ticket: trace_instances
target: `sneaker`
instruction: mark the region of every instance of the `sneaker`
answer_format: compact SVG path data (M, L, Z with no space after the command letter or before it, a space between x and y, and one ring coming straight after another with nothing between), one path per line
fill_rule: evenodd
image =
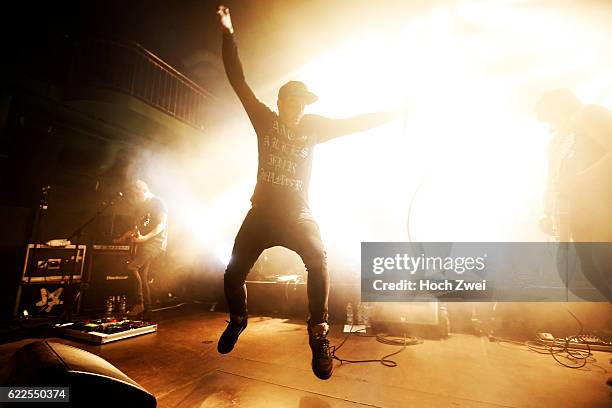
M137 304L131 309L133 310L128 311L126 315L131 318L141 318L144 311L144 306L141 304Z
M226 354L232 351L236 342L237 342L239 336L244 330L247 326L248 321L248 317L246 315L240 323L236 323L232 320L227 321L228 325L218 341L217 349L220 354Z
M145 309L142 314L141 317L143 321L152 321L153 319L152 315L152 311L150 310Z
M312 351L312 370L316 377L323 380L329 379L331 377L333 369L333 360L332 353L330 350L329 340L327 338L327 333L325 329L317 334L316 330L309 329L309 344Z

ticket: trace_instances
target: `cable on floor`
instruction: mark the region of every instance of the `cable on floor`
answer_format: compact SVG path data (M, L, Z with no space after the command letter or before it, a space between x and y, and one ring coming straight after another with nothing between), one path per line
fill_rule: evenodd
M369 335L362 333L354 333L359 337L375 337L378 342L389 345L400 346L401 349L377 359L352 360L339 357L336 353L346 342L353 332L352 330L353 326L351 324L351 328L341 343L337 346L332 346L331 350L331 354L334 359L340 361L341 364L346 363L379 363L388 367L397 367L399 363L389 358L400 353L405 350L407 346L419 344L424 341L420 338L407 336L405 332L402 337L391 336L384 333L373 335Z
M490 340L511 343L526 346L530 351L542 354L550 354L557 363L567 368L578 369L585 367L587 363L592 363L596 361L591 352L591 349L588 343L582 343L586 345L586 350L573 347L572 340L579 340L583 334L583 324L571 311L567 311L578 323L580 328L578 334L569 336L564 338L554 338L551 345L539 339L523 342L505 339L493 336L490 336Z

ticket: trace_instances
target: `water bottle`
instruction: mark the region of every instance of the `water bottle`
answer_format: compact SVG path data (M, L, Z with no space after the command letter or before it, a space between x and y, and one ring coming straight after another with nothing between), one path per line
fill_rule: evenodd
M346 307L346 315L347 313L346 320L346 324L349 325L353 325L354 321L353 318L353 308L351 303L349 302Z
M360 325L364 325L364 310L365 306L364 304L360 302L358 305L357 312L357 324Z
M112 315L114 310L114 296L109 296L106 298L105 309L105 314L108 316Z
M450 333L451 328L450 325L450 321L448 313L448 310L446 306L440 306L439 311L439 322L441 334L443 337L447 337Z
M480 318L477 313L476 308L477 307L473 307L472 310L471 323L472 321L472 330L473 328L475 334L479 336L483 335L484 333L484 329L482 320Z
M119 305L119 309L120 313L122 316L126 314L126 310L127 304L126 295L122 295L120 296Z
M499 331L500 327L500 320L497 319L497 315L496 311L497 307L497 303L494 303L494 304L491 310L489 311L489 315L487 331L488 336L495 336L497 331Z
M369 303L364 303L363 318L363 324L367 327L365 328L369 328L371 327L370 318L371 308L371 304Z

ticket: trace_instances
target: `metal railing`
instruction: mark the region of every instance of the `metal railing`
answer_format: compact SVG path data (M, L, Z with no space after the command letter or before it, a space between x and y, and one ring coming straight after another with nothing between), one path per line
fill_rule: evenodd
M79 43L74 50L67 82L74 86L94 86L108 88L129 94L157 108L167 114L198 129L205 129L205 113L207 105L212 100L212 95L155 55L136 43L124 43L107 40L92 40Z

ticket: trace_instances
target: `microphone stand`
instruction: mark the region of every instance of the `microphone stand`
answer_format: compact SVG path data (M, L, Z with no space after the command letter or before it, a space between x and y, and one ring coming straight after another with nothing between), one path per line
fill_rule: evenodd
M27 286L31 284L32 275L34 271L34 268L37 268L36 255L41 233L41 223L43 212L48 209L48 196L51 186L43 186L41 189L41 194L39 204L35 212L29 239L26 245L26 254L28 251L28 244L33 244L32 250L27 259L27 265L24 267L27 274L27 279L24 284L22 275L18 287L13 315L14 318L21 318L24 316L19 316L19 308L21 300L23 285Z
M123 197L123 194L120 192L114 195L111 199L102 202L102 207L90 218L83 224L73 231L67 239L72 242L72 239L75 239L74 245L75 249L73 272L69 277L68 287L71 287L74 277L78 270L79 250L79 243L83 231L91 224L95 221L110 207L114 204L114 200L119 197ZM77 292L75 295L70 297L70 301L65 309L64 322L70 322L74 304L78 300L80 304L83 288L87 289L88 283L83 284L83 277L81 274L81 283ZM83 263L86 261L83 254Z

